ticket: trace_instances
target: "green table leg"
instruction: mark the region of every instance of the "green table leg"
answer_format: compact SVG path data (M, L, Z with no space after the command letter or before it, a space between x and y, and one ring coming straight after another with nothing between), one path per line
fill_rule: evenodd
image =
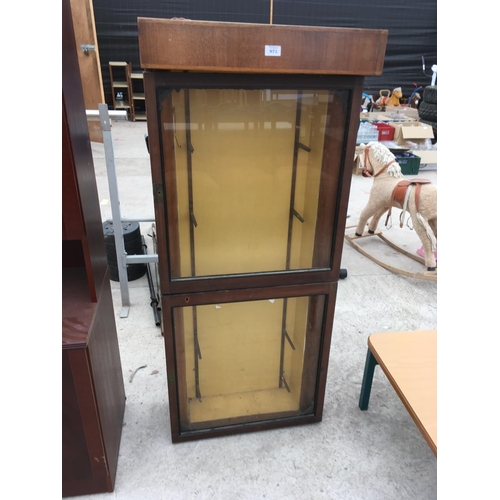
M366 358L365 367L361 390L359 402L359 408L362 410L367 410L370 397L371 390L374 372L375 368L378 363L376 359L371 352L370 349L368 349Z

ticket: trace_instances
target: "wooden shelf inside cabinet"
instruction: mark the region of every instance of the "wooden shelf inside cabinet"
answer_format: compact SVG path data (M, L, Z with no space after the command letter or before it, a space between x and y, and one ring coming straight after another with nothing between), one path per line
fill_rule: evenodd
M141 120L146 120L145 95L144 89L143 72L133 72L130 77L131 81L132 95L132 103L134 110L134 121Z
M112 91L113 107L115 110L124 109L129 111L129 119L134 121L134 108L132 98L132 84L131 80L132 64L130 63L119 61L109 61L109 67L110 79Z

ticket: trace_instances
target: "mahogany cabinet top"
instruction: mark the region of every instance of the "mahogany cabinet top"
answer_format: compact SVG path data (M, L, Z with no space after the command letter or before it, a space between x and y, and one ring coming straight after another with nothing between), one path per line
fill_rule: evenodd
M276 25L198 21L179 19L138 18L138 28L141 65L143 69L252 73L279 73L328 74L373 76L382 75L388 34L386 30Z

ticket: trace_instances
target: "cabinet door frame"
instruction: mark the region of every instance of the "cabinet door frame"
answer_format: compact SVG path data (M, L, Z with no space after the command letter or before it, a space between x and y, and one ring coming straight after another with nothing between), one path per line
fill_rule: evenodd
M364 77L337 75L243 74L200 73L160 71L145 71L144 78L146 100L149 144L157 231L161 294L202 292L215 290L253 288L264 286L289 286L297 284L331 282L339 279L341 257L352 173L352 166L355 150L355 141L360 118L360 107ZM231 275L172 278L172 259L175 259L176 187L173 165L173 151L165 150L160 137L162 126L159 111L161 93L169 90L202 88L291 89L295 90L308 89L350 91L350 102L346 103L344 135L340 147L333 137L326 135L320 186L320 205L322 209L317 225L315 247L321 252L328 251L330 255L315 256L323 261L329 259L329 266L312 269L257 273L249 275ZM327 161L335 147L340 163L336 166Z
M268 287L246 290L236 290L189 294L169 295L162 296L163 332L166 356L171 432L171 436L174 443L211 437L318 422L322 420L328 366L338 282L280 287ZM177 341L175 330L176 310L182 307L194 307L204 305L268 299L301 297L302 296L324 296L324 303L320 311L315 309L315 304L310 303L309 308L310 314L315 317L310 319L308 327L316 331L306 340L305 355L312 358L304 360L305 366L303 376L313 383L315 389L313 408L304 415L267 419L262 421L248 422L191 430L182 430L181 421L186 412L185 405L185 388L182 381L185 374L185 366L183 361L177 354ZM313 360L317 352L317 362ZM317 321L322 322L319 328Z

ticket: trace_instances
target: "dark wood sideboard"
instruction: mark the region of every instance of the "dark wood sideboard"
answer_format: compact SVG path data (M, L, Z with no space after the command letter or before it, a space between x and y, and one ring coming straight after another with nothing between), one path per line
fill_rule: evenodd
M125 404L125 393L115 320L93 161L80 76L69 0L64 0L62 26L62 222L62 497L114 491Z

